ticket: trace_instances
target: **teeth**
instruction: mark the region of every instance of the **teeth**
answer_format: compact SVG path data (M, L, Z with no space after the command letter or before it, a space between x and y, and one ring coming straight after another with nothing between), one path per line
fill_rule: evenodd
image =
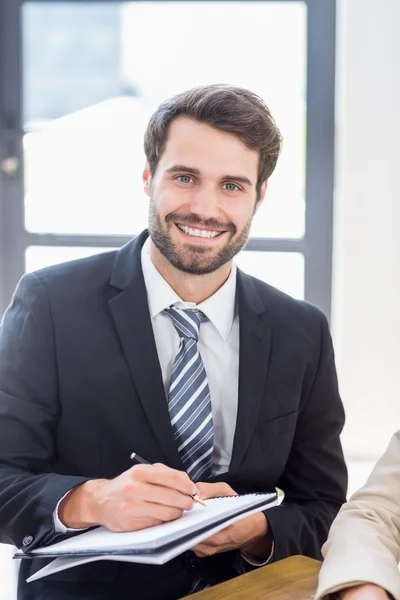
M197 229L195 229L182 225L178 225L179 228L185 233L192 236L206 238L213 238L219 235L222 232L214 231L209 231Z

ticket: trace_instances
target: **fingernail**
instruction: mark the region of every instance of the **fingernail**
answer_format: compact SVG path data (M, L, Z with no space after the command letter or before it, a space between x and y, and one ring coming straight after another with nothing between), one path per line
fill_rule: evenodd
M193 494L191 495L200 495L200 492L198 488L197 487L196 485L194 488Z

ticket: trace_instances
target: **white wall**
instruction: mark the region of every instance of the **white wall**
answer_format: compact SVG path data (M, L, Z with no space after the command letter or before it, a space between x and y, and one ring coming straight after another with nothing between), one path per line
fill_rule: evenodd
M336 350L340 385L347 415L347 424L342 437L347 459L362 457L375 459L385 448L393 432L400 427L400 34L400 0L338 0L337 133L337 150L334 233L333 308L332 328Z

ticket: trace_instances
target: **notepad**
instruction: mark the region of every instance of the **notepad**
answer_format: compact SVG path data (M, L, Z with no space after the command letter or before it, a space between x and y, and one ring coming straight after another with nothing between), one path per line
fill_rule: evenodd
M199 543L229 525L245 517L268 508L277 504L277 493L267 494L260 493L209 499L206 508L196 503L190 511L185 511L180 519L134 532L113 533L101 527L74 536L52 545L27 552L19 551L15 553L14 558L25 558L51 557L56 559L28 579L30 582L55 572L97 560L117 560L127 562L154 564L163 564Z

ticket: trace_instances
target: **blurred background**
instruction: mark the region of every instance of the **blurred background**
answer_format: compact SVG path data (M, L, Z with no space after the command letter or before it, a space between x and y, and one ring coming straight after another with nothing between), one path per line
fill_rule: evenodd
M248 246L237 258L238 266L288 293L318 305L329 317L335 345L340 388L348 419L342 438L349 469L351 493L362 484L400 422L400 69L400 0L270 0L168 1L68 1L0 0L0 318L10 300L16 284L25 271L118 247L146 227L148 203L142 189L143 133L150 115L164 98L195 85L219 82L246 86L260 95L269 106L284 136L284 150L270 183L267 199L254 221ZM0 547L1 600L15 600L15 576L9 548Z

